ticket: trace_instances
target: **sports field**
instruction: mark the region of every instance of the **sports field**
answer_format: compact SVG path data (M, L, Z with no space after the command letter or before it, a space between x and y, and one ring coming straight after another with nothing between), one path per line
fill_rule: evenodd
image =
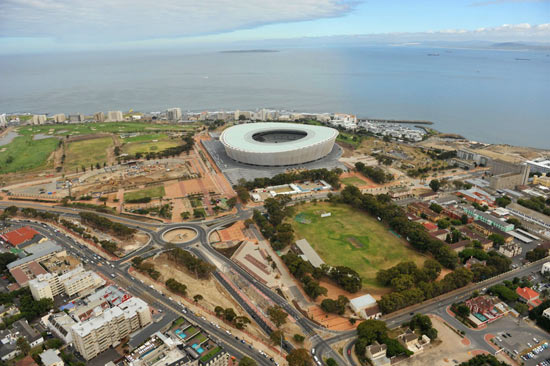
M146 197L155 198L159 198L165 195L164 185L159 185L139 190L138 191L128 192L124 194L124 201L140 199Z
M359 187L367 184L367 182L359 178L353 176L351 177L341 178L341 182L346 185L351 185Z
M347 266L357 271L362 276L364 289L379 288L375 278L378 270L391 267L402 261L413 261L420 265L427 258L407 246L406 242L391 232L381 222L367 214L343 204L332 204L324 203L313 203L297 206L292 224L295 231L295 239L306 239L326 263L333 266L340 265ZM321 218L320 214L330 212L332 216Z
M107 161L107 149L113 145L113 139L110 137L102 137L93 139L70 142L66 149L65 169L70 171L83 166L88 170L93 163L94 167L98 162L103 168L103 163Z
M134 155L139 152L141 153L158 152L166 149L172 147L174 147L182 143L181 139L171 139L168 135L164 134L144 134L138 136L122 139L123 143L122 151L129 154Z

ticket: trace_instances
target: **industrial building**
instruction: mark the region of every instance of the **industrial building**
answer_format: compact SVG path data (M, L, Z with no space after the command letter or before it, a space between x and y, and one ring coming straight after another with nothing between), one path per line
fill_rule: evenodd
M542 158L541 159L537 159L530 161L525 162L530 166L531 172L536 172L545 174L550 173L550 159L546 159Z
M331 152L338 134L337 130L328 127L285 123L253 123L233 126L225 130L220 137L220 141L223 145L228 156L232 159L242 163L263 166L283 166L301 164L314 161L323 158Z

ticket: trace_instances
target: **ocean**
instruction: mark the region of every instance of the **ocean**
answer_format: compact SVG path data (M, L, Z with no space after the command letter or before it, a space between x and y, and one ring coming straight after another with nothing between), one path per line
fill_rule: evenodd
M435 123L433 127L441 131L456 133L477 141L546 148L550 148L550 56L548 52L418 48L417 47L373 47L280 49L276 52L241 52L237 53L165 51L132 51L3 56L0 60L0 113L24 112L39 113L89 113L112 110L161 111L171 107L180 107L186 111L270 108L310 112L333 112L352 113L361 117L429 120Z

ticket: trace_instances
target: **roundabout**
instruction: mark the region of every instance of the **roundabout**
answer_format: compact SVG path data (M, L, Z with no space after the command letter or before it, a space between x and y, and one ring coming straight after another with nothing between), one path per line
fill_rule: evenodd
M176 227L163 232L161 237L163 241L167 243L176 244L183 244L188 243L192 241L197 238L198 234L197 229L190 227Z

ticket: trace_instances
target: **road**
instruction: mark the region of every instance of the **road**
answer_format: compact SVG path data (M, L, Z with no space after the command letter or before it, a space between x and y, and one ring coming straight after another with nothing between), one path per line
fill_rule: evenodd
M190 251L215 265L222 263L222 267L213 274L220 282L267 334L273 330L261 319L266 315L258 313L258 309L251 308L221 275L224 269L231 269L273 302L281 307L295 319L305 336L309 338L319 359L333 358L339 365L353 365L352 361L346 356L346 360L330 346L336 343L354 340L356 331L330 331L305 317L285 299L261 283L239 266L218 252L210 245L209 236L215 230L239 220L243 220L251 217L251 212L238 207L237 213L207 221L171 224L153 223L145 223L126 217L100 213L98 214L120 222L148 233L150 237L149 242L141 248L117 260L109 261L101 259L89 249L62 234L42 225L29 223L41 233L48 231L47 236L55 240L86 261L89 266L109 277L115 277L115 281L140 297L150 298L151 304L163 310L166 318L182 315L219 338L227 349L237 355L250 354L250 349L240 341L227 336L209 323L189 313L185 315L181 312L181 305L160 296L152 289L136 280L127 273L130 259L136 256L150 256L163 251L168 244L162 237L166 232L176 228L189 228L197 231L197 236L185 243L176 244L176 246ZM517 269L480 283L470 285L427 301L390 314L383 317L390 328L409 320L414 313L436 313L452 303L466 299L472 292L513 277L521 277L540 269L544 260ZM10 201L0 203L0 209L8 206L29 207L48 212L57 212L64 216L76 218L80 209L47 206L36 203ZM252 354L257 361L266 361L262 356ZM332 333L331 338L323 339L320 334ZM287 351L292 347L290 343L284 343Z

